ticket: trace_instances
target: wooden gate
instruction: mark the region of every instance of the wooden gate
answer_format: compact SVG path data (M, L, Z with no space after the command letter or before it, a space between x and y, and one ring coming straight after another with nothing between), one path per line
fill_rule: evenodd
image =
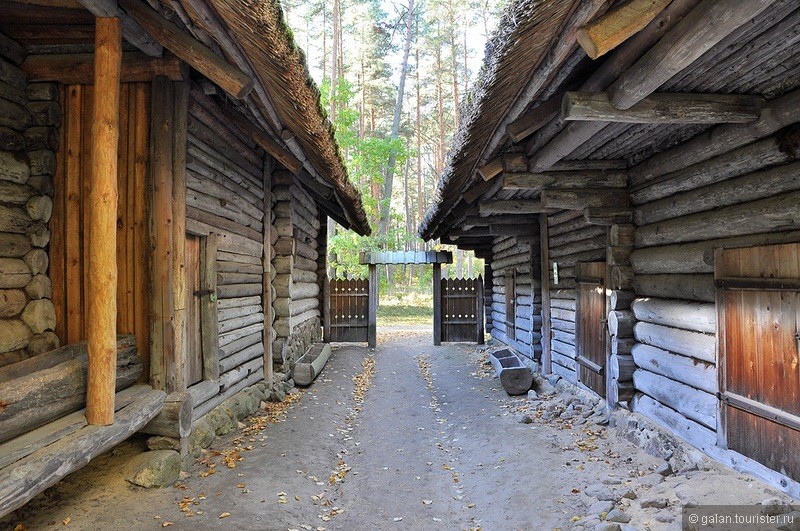
M800 355L798 346L800 342L800 243L753 248L717 250L715 258L715 274L717 290L720 384L721 393L719 443L795 479L800 481Z
M579 381L587 387L602 397L606 396L605 373L605 360L606 356L605 347L606 331L605 322L605 262L595 262L591 263L579 263L577 274L578 289L576 311L577 315L576 338Z
M329 286L330 309L329 311L330 327L329 339L332 342L367 342L369 330L369 281L365 279L339 279L330 281Z
M483 284L482 277L475 279L441 279L441 303L437 305L441 312L442 332L442 340L446 342L476 342L482 345L484 336L483 315Z

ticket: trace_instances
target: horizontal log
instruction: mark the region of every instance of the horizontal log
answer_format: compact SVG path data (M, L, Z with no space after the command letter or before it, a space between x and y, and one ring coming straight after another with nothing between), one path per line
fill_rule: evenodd
M239 306L222 309L218 309L218 319L220 322L249 315L260 312L262 308L260 297L249 297L245 299L255 299L257 303L247 306ZM238 301L243 299L234 299Z
M319 299L314 297L298 300L293 300L286 298L280 298L275 301L274 306L275 315L279 317L296 316L312 309L319 307Z
M634 327L634 337L639 342L711 363L716 363L716 341L713 335L643 322L638 322Z
M572 231L550 237L549 242L550 247L558 247L566 244L584 240L599 239L605 242L606 229L603 227L595 227L583 225L582 227Z
M526 393L531 387L533 380L533 375L530 369L522 363L520 359L508 349L501 349L490 354L489 358L504 389L510 395L517 395Z
M557 340L553 339L551 342L551 350L556 353L566 358L573 360L573 364L569 364L562 362L561 364L569 368L576 369L576 362L574 362L577 355L575 346L570 344L561 342Z
M552 211L551 209L543 207L539 200L492 200L479 203L478 210L480 216L488 216L496 214L535 214Z
M539 105L516 120L508 124L506 129L509 136L513 142L518 143L525 139L544 126L559 115L561 108L561 101L564 93L558 93Z
M612 106L609 93L567 92L562 103L562 115L565 120L654 124L690 124L747 123L757 120L765 100L759 96L718 94L656 93L646 97L625 110Z
M547 189L541 192L541 206L544 208L574 210L582 210L587 207L614 207L627 206L628 202L628 198L627 193L623 190L597 188L595 189L553 190Z
M264 315L260 311L257 313L253 313L243 316L219 322L218 329L220 334L252 325L258 323L263 323L264 319ZM258 310L262 310L260 306Z
M48 82L52 81L67 84L92 84L94 79L94 53L82 53L78 54L43 54L29 55L21 67L25 72L29 82ZM139 52L125 52L122 59L120 75L122 83L145 82L150 82L157 76L164 76L174 81L180 81L188 78L188 72L179 58L174 56L169 56L162 58L151 57Z
M582 215L584 222L590 225L609 226L620 224L630 224L633 220L633 210L628 207L591 207L583 208Z
M692 387L714 394L718 391L717 369L715 364L704 362L687 356L677 355L665 350L645 344L636 344L632 350L633 359L637 366Z
M261 295L263 291L263 286L260 284L232 284L228 285L222 285L217 287L217 294L220 299L236 298Z
M714 395L691 387L654 373L638 368L633 375L633 381L636 389L679 412L688 418L694 420L711 429L716 429L716 417L718 401Z
M715 302L714 274L662 274L660 275L639 275L634 278L634 287L638 297L654 297L672 299L683 299L695 301Z
M631 0L613 8L606 13L582 27L578 30L577 39L581 46L592 59L596 59L612 50L643 29L669 4L671 0Z
M619 290L609 290L608 294L609 310L625 310L629 309L633 300L635 299L636 295L633 291Z
M651 299L637 299L632 304L632 310L637 320L657 324L712 334L716 332L716 309L714 304L701 303L666 299Z
M196 405L193 414L193 423L201 418L223 402L229 398L235 395L243 389L253 385L264 379L263 371L255 371L243 379L223 391L219 391L219 384L217 388L218 393L211 397L203 403Z
M192 417L193 405L191 393L185 392L180 392L172 393L166 396L163 408L160 413L149 422L139 431L143 433L176 438L181 438L191 436L192 426Z
M637 393L632 401L631 410L655 421L663 427L700 449L707 452L717 447L717 435L714 430L708 428L690 419L673 409L644 394Z
M632 312L624 310L608 311L607 319L607 323L609 335L615 338L626 338L633 337L633 328L635 321L635 319Z
M577 373L574 369L570 369L562 366L554 360L551 367L553 373L558 375L565 380L573 383L577 383Z
M568 189L603 188L624 188L627 184L627 171L593 171L571 172L551 172L540 173L503 173L503 190L525 190L540 191L544 189L551 189L555 190Z
M220 375L219 381L221 390L224 391L241 382L246 380L250 375L257 374L263 378L263 365L264 361L262 357L259 357L247 363Z
M245 364L257 358L264 356L264 348L262 342L258 342L232 355L220 360L220 372L223 373L227 372L237 367Z
M217 275L217 281L218 285L243 284L257 284L261 283L263 279L263 275L259 273L257 274L237 272L219 272Z
M273 285L279 298L283 298L288 297L294 299L312 298L318 296L320 290L319 285L313 282L293 282L291 275L276 275Z
M312 309L295 316L283 317L276 317L273 327L277 333L279 337L289 337L295 329L298 326L312 319L321 315L319 309Z

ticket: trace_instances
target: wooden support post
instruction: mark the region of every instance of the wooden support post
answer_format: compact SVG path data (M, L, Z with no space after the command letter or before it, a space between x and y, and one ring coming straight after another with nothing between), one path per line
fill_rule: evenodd
M173 319L174 315L173 239L174 115L175 94L173 82L159 75L152 83L151 100L151 140L150 144L152 181L150 186L151 204L151 246L153 254L151 272L151 349L150 382L153 387L170 393L177 390L177 376L180 371L175 359Z
M540 226L540 249L541 271L542 323L541 327L542 365L542 372L545 374L552 372L551 352L551 324L550 291L549 240L547 214L544 213L540 215L539 228Z
M186 283L186 166L189 90L188 82L175 83L174 130L172 188L172 238L173 242L172 259L173 291L173 319L174 351L176 375L175 391L185 391L187 387L187 347L185 342L186 326L186 304L187 300Z
M264 214L263 223L263 243L264 247L262 256L263 272L262 280L263 284L262 297L263 319L264 319L262 341L263 341L264 377L267 384L271 389L273 382L273 351L271 334L274 317L274 306L272 300L272 218L273 211L272 198L272 190L273 172L275 168L275 161L268 153L265 157L263 172L264 197L263 210Z
M117 179L119 124L119 107L121 55L121 25L118 18L97 18L96 23L95 92L92 129L92 164L89 187L91 191L89 237L89 290L88 347L89 357L86 416L90 425L111 425L114 421L114 411L117 345L116 332L117 304L117 279L116 246L118 191Z
M369 311L368 334L368 340L369 346L373 348L376 347L377 341L376 333L377 321L377 313L379 289L378 273L376 264L369 264Z
M433 320L433 343L436 347L441 344L442 336L442 304L441 281L441 263L433 263L433 299L434 303Z
M210 233L203 241L201 245L201 290L205 292L201 299L201 340L203 355L203 380L218 380L220 375L219 364L219 332L217 298L217 258L218 238L215 233Z
M477 322L477 344L481 345L485 343L484 306L484 285L483 278L479 275L475 281L476 299L476 309L475 313Z

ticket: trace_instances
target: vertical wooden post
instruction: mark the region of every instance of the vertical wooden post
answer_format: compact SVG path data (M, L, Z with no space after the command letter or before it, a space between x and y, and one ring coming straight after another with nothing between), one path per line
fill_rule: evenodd
M330 342L330 280L328 276L327 261L328 235L328 216L321 211L319 215L320 226L317 238L318 245L317 249L318 253L317 268L318 283L320 286L320 308L322 312L323 336L323 342Z
M376 347L377 341L376 327L377 325L377 313L379 289L378 277L376 264L369 264L369 312L368 335L368 342L370 347Z
M481 345L485 343L484 309L484 287L483 278L479 275L475 281L476 299L477 336L477 344Z
M218 380L220 375L219 364L219 333L217 299L217 260L218 238L217 234L211 233L201 242L201 290L208 292L202 295L201 312L201 340L203 356L203 379L208 380Z
M119 109L121 54L121 26L118 18L96 18L96 43L94 71L95 91L92 130L92 150L93 154L89 187L91 191L89 236L89 284L90 288L88 334L88 378L86 416L88 423L94 425L108 425L114 422L116 363L117 276L116 247L118 193L117 177L119 128Z
M441 263L433 263L433 298L434 302L433 317L433 344L436 346L441 345L442 335L442 305L441 282Z
M263 174L264 198L263 210L264 214L263 223L263 280L262 301L264 324L262 340L264 349L264 378L268 387L272 389L273 379L273 354L271 333L274 316L272 297L272 216L273 209L272 202L272 176L275 166L275 162L272 156L265 154Z
M163 76L156 76L152 82L151 137L151 230L151 243L153 251L151 274L151 369L150 380L153 387L171 393L177 389L177 372L174 345L173 320L173 234L173 175L174 115L175 93L172 81Z
M551 350L551 318L550 295L550 276L549 253L549 236L547 214L543 212L540 216L540 241L541 275L542 315L541 335L542 353L542 373L547 374L552 373Z
M173 280L173 317L174 349L176 377L176 391L185 391L188 383L188 357L185 335L187 294L186 288L186 166L189 91L188 82L175 83L174 134L173 157L172 204L172 229L173 246L172 258Z

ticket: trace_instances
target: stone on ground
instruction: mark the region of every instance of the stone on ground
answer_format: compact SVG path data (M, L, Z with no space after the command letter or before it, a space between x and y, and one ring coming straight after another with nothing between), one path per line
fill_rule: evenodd
M136 485L147 488L158 488L172 485L178 478L180 474L181 460L179 453L172 450L158 450L143 453L133 458L129 464L125 479Z
M631 520L631 516L625 513L621 510L617 508L610 511L606 516L606 520L610 522L628 523Z

